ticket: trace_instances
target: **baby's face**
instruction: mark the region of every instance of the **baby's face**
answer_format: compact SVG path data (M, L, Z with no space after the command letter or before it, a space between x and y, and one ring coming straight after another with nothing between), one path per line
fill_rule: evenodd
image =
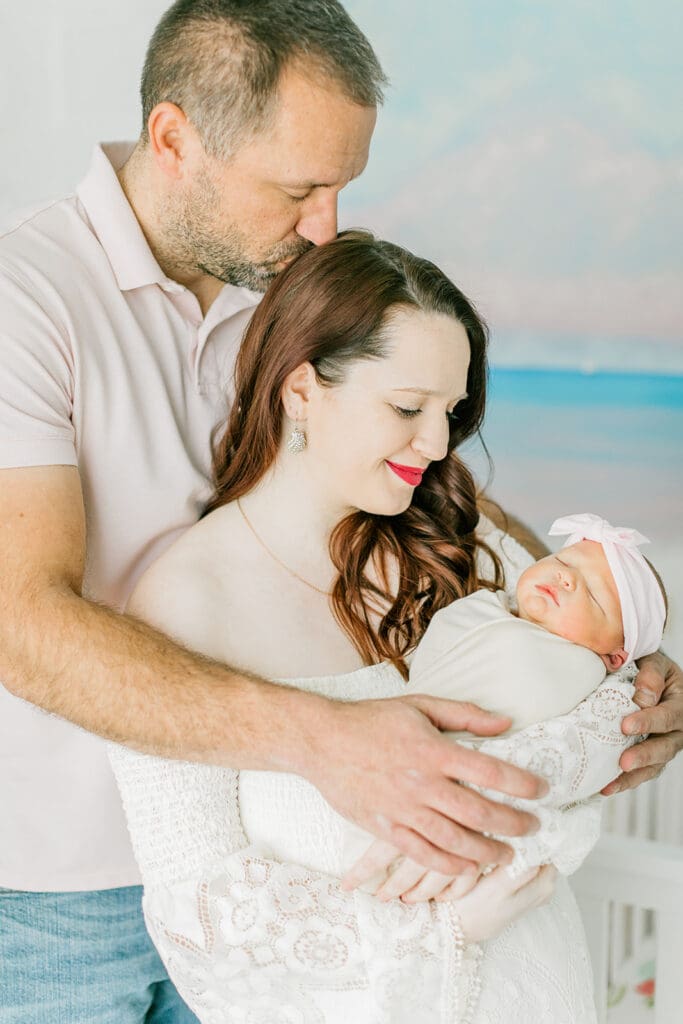
M623 625L617 589L602 546L596 542L584 540L542 559L525 571L520 578L517 589L519 616L575 643L586 647L605 658L623 647ZM608 667L617 667L605 660Z

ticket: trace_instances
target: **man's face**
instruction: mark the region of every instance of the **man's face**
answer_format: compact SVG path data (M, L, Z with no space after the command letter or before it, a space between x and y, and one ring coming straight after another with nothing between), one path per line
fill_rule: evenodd
M336 237L337 230L337 200L340 190L363 171L368 159L370 141L376 118L376 108L361 107L346 99L333 84L323 85L292 69L283 74L272 124L254 139L244 143L227 162L210 157L202 149L184 180L182 192L165 217L168 244L177 251L190 274L205 275L239 286L264 292L272 278L290 261L307 249Z

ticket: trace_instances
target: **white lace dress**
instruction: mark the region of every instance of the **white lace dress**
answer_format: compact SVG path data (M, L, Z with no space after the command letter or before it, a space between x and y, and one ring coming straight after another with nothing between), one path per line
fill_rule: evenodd
M364 892L344 893L340 887L344 824L315 788L298 776L280 773L227 770L154 758L113 746L111 755L144 885L143 905L148 929L178 990L203 1024L527 1024L595 1024L590 967L580 918L566 881L562 879L550 904L531 912L481 949L458 950L456 915L449 904L383 904ZM552 785L540 811L543 827L533 838L517 840L514 870L553 860L566 873L577 867L599 834L599 799L587 799L617 774L617 760L628 741L621 734L620 721L632 708L632 670L607 679L589 699L568 715L480 745L481 749L545 775ZM401 676L386 663L333 677L291 680L287 683L340 700L392 697L405 691Z
M305 779L281 773L232 771L164 760L114 748L113 761L145 887L143 903L148 929L181 995L204 1024L430 1024L470 1020L477 1024L592 1024L595 1020L590 969L579 914L564 879L550 904L531 912L484 947L480 963L472 948L459 960L448 904L383 904L364 893L344 894L335 875L341 870L342 820ZM624 746L618 723L630 707L630 682L612 676L575 712L504 739L486 741L482 748L542 773L554 783L542 809L543 829L528 840L516 840L516 867L554 860L566 871L575 868L598 836L599 808L591 801L557 811L614 777L611 765ZM400 694L403 682L392 668L383 664L336 677L292 681L298 685L341 700ZM477 968L482 991L471 981Z

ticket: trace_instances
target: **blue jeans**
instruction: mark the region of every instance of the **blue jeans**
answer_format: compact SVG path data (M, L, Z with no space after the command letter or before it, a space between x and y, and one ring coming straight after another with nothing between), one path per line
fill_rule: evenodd
M141 908L141 887L131 887L108 890L70 893L28 892L0 889L0 1024L176 1024L198 1024L197 1020L178 995L146 931Z

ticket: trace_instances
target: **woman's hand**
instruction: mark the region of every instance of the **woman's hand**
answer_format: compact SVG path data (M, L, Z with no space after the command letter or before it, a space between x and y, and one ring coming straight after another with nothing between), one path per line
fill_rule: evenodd
M352 888L355 876L364 878L393 865L390 875L375 891L376 897L384 901L399 898L408 904L434 899L438 902L454 901L466 941L477 942L495 937L510 923L529 910L546 903L552 895L558 871L551 865L532 868L513 879L504 867L498 867L489 874L481 875L476 870L456 876L449 876L433 871L425 871L424 867L409 858L400 857L396 848L387 842L376 841L344 879L344 888Z
M445 874L426 868L409 857L404 857L393 844L377 839L342 879L343 888L349 890L360 886L383 901L400 898L407 903L416 903L439 897L449 892L450 898L462 895L475 884L480 873L477 866L468 867L461 875Z
M678 665L660 651L640 660L634 700L642 710L626 717L622 724L622 731L628 735L649 735L648 739L624 752L620 760L623 773L602 790L603 795L609 795L632 788L659 775L668 762L683 748L683 673Z
M464 895L453 902L460 921L466 942L475 943L496 937L510 924L527 912L548 902L552 897L558 873L554 865L546 865L540 868L534 868L515 878L511 878L508 871L501 867L484 876Z

